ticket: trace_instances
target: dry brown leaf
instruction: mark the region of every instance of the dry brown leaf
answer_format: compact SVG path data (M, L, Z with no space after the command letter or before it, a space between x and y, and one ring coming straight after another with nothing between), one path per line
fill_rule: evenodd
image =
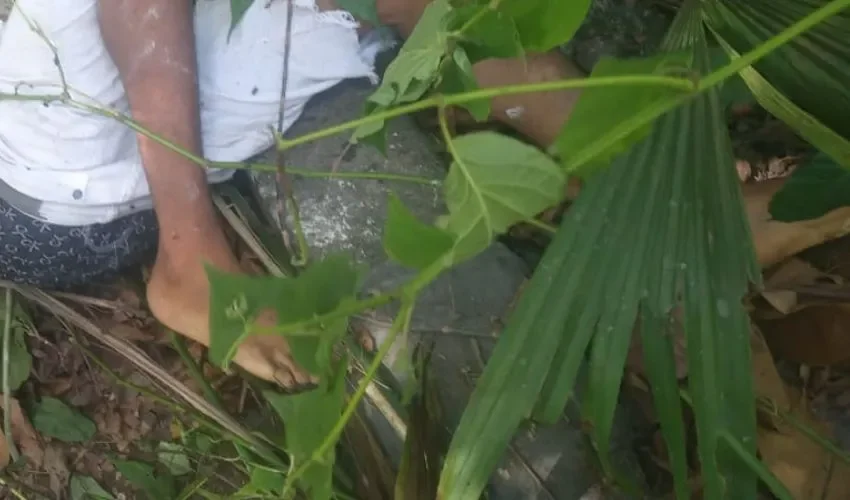
M762 268L767 268L816 245L850 234L850 207L844 207L834 210L819 218L787 223L773 220L769 212L769 202L788 178L781 178L743 185L742 190L757 257Z
M803 500L814 499L845 500L850 497L850 467L820 445L799 431L788 426L784 426L780 431L759 428L758 441L759 451L765 464L789 490L794 498ZM807 408L801 406L792 410L791 414L799 422L828 439L832 438L829 427L815 418Z
M61 498L70 475L70 472L66 462L65 457L61 449L56 445L51 445L46 448L44 455L44 469L47 473L49 477L49 482L51 490L57 498Z
M16 398L10 398L10 415L11 435L21 454L28 459L29 464L34 468L40 468L44 462L44 448L39 436L23 412L19 403ZM6 453L8 453L8 447L6 447Z
M9 465L11 459L10 450L5 435L0 431L0 469L4 469L5 467Z
M803 500L818 499L843 500L850 497L850 468L813 440L781 420L781 414L790 414L798 421L825 437L831 438L829 428L813 416L799 393L785 385L776 369L773 359L758 328L753 325L751 339L753 358L753 372L756 394L771 401L780 412L772 413L763 411L759 413L758 448L764 463L789 490L794 498ZM765 423L765 416L769 417L769 426Z
M769 304L782 314L786 315L802 307L799 302L797 293L792 288L803 285L813 285L819 280L828 276L804 260L797 258L791 258L773 270L765 280L765 289L762 294Z
M850 325L850 304L813 305L778 319L759 321L765 332L765 337L772 351L776 357L799 363L816 366L832 365L850 361L850 337L847 333L847 325Z
M151 333L143 331L139 328L129 323L125 322L123 323L115 323L104 327L104 330L120 338L133 342L152 342L156 340L154 336Z

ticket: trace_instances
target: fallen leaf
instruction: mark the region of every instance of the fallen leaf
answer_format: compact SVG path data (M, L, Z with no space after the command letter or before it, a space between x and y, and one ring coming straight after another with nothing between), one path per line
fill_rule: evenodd
M10 398L9 404L10 408L10 421L12 437L21 454L28 459L29 465L36 469L41 468L44 462L44 447L37 433L24 414L18 401L14 398Z
M70 496L71 500L114 500L114 496L108 492L93 478L89 476L75 474L71 477L70 484Z
M776 477L781 481L796 499L825 499L836 500L850 498L850 467L795 427L787 423L789 417L827 439L831 439L831 429L812 414L806 404L806 400L796 391L785 384L780 377L771 354L758 328L752 327L751 346L753 354L753 374L756 394L770 403L769 409L759 408L758 449L762 460Z
M117 458L112 460L115 467L122 476L135 487L144 491L149 498L156 499L160 499L175 498L175 486L173 478L167 475L157 475L153 466L145 463L135 461L123 460Z
M127 322L121 323L113 323L104 329L114 336L133 342L152 342L157 339L152 334L143 331L139 328Z
M769 346L776 357L790 361L815 366L826 366L850 361L850 335L847 335L847 326L850 322L850 304L842 304L812 305L777 319L765 319L759 320Z
M185 452L184 448L179 444L167 442L159 442L157 449L157 460L167 468L172 475L178 476L187 474L193 470L188 457Z
M10 450L6 439L4 434L0 432L0 469L3 469L10 464Z
M45 397L36 405L33 415L33 427L43 434L67 442L79 442L86 441L92 438L96 431L96 426L88 417L55 398Z
M742 190L757 257L762 269L779 263L804 250L828 241L850 234L850 207L843 207L830 211L821 217L793 222L781 222L773 219L769 210L770 201L788 179L783 178L742 185Z
M766 277L762 294L766 301L779 312L786 315L800 308L797 292L792 289L802 285L811 285L827 275L819 270L809 263L799 258L792 258L782 263Z
M50 445L45 450L43 468L49 477L49 482L51 490L57 498L61 498L68 480L70 473L64 455L59 447L54 445Z
M777 430L772 430L760 427L758 438L758 447L763 461L773 473L788 489L795 499L815 499L844 500L850 497L850 467L823 447L801 432L789 426L784 426ZM804 406L792 409L791 414L798 422L828 439L832 438L829 427L816 419Z

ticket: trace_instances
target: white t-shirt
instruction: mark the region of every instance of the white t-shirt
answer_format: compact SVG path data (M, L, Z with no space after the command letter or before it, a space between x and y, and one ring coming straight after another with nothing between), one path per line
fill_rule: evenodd
M40 202L35 216L53 224L80 225L102 222L151 206L149 191L138 153L135 133L117 121L62 105L0 100L0 181L20 194ZM255 1L230 36L230 2L226 0L199 0L196 5L195 26L204 157L214 161L242 161L272 146L271 128L277 124L285 38L286 2ZM118 73L102 42L97 19L97 0L20 0L0 33L0 92L35 95L54 94L60 90L60 74L46 39L53 43L74 99L128 113L128 105ZM313 0L295 0L285 118L285 127L290 126L300 115L309 98L348 78L373 77L372 63L376 49L362 45L356 32L357 22L344 12L318 12ZM232 172L210 170L208 176L211 183L227 179Z

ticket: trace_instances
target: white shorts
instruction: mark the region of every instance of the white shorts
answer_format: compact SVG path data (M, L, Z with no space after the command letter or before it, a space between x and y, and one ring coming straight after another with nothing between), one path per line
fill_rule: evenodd
M75 225L108 222L126 214L151 207L149 192L138 153L135 134L117 121L62 105L0 99L0 184L27 199L39 202L32 216L54 224ZM228 39L230 27L229 0L201 0L196 4L195 25L204 156L213 161L242 161L272 146L271 128L277 124L285 38L286 2L255 1ZM128 104L119 76L101 38L97 18L97 0L19 0L0 34L0 92L38 95L59 93L61 80L48 40L53 44L74 99L128 113ZM366 47L358 40L356 21L344 12L318 12L313 0L295 0L285 119L286 128L300 116L309 98L348 78L374 77L372 66L377 41ZM231 172L211 170L208 175L212 183L228 178Z

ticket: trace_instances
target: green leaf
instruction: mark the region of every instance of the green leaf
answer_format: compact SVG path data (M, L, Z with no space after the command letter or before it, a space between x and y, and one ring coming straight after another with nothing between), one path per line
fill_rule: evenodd
M509 137L490 132L480 132L459 137L452 142L453 162L444 184L444 191L449 213L445 228L456 236L454 263L458 263L471 257L488 247L494 236L504 232L515 223L529 219L561 200L564 195L565 176L557 164L544 153L536 148Z
M358 273L347 258L337 255L315 263L296 278L286 278L224 273L212 268L206 269L211 288L210 326L211 332L210 359L219 364L227 364L235 352L237 342L243 339L260 312L270 310L276 312L277 326L281 327L310 320L316 316L332 312L345 300L351 299L354 295L358 279ZM316 375L323 375L327 370L331 356L330 348L343 334L333 325L327 325L324 329L318 326L310 332L301 332L287 338L295 361L307 371Z
M338 7L348 12L358 20L365 21L376 27L380 26L382 24L378 15L376 0L335 0Z
M421 222L408 210L395 194L391 194L389 198L387 222L384 229L383 240L383 246L388 256L397 262L408 267L421 270L427 267L451 250L454 240L452 235L436 227Z
M340 418L345 400L345 371L348 359L344 359L336 365L334 375L318 388L308 392L292 395L286 395L271 391L265 391L264 396L280 416L285 426L287 449L290 454L296 468L305 463L311 463L299 481L302 489L310 500L328 500L332 497L333 487L334 447L330 447L327 454L318 461L312 461L315 454L325 441Z
M151 500L159 500L175 498L176 494L176 490L173 478L166 475L157 475L152 465L136 461L125 460L114 458L111 461L119 473L129 482L135 487L141 490Z
M615 157L647 136L652 127L651 123L621 138L612 137L612 132L625 125L644 111L664 102L681 97L681 92L665 87L620 86L593 88L584 90L554 144L567 172L586 176L607 165ZM655 57L623 60L604 58L597 63L590 78L648 74L664 74L677 68L682 72L687 55L680 53L675 55L663 54Z
M740 75L735 75L725 80L719 85L721 101L724 107L728 107L741 104L753 104L756 102L753 95ZM729 64L732 60L726 52L720 47L713 47L710 51L711 70L715 71Z
M90 440L96 434L96 426L90 419L75 409L70 407L60 400L52 397L44 397L35 406L32 418L33 427L44 435L58 439L64 442L82 442Z
M28 332L33 331L32 321L25 311L13 300L12 311L12 319L9 331L11 336L9 344L9 381L8 386L10 391L14 391L20 388L29 377L32 366L32 357L26 344L26 339ZM9 305L1 305L0 310L0 331L4 331L5 308ZM3 377L2 370L0 370L0 384Z
M621 382L626 347L640 313L653 319L642 327L664 324L675 307L681 308L689 355L689 389L693 396L705 498L755 498L757 482L755 469L741 467L740 456L717 446L719 435L725 432L743 444L743 452L755 458L755 410L749 346L749 325L741 302L751 283L760 281L725 123L716 89L700 95L656 121L647 137L611 162L611 167L589 178L576 202L572 205L504 329L454 435L441 478L438 497L447 500L478 498L520 422L531 412L539 395L538 408L560 413L571 394L589 342L592 347L587 408L598 453L608 454L612 414ZM653 391L660 408L673 412L662 416L663 433L671 442L677 492L687 491L687 475L681 423L669 372L652 380L661 380L663 394ZM673 25L691 29L669 36L664 48L676 52L696 40L694 68L702 72L709 66L698 2L687 2L684 19ZM647 365L672 368L669 343L662 349L650 344L649 351L662 357L647 358ZM644 337L665 335L666 330L642 332Z
M187 474L193 471L189 459L181 445L174 443L162 441L158 444L157 451L157 460L166 467L173 476L178 476Z
M472 91L478 89L478 85L472 70L472 63L464 50L460 48L456 48L452 55L451 62L445 66L445 68L440 87L441 91L446 94L454 94ZM491 109L490 102L484 99L466 102L460 105L470 113L475 120L482 122L488 119L490 114Z
M850 76L850 47L846 42L846 35L850 22L850 11L845 9L829 19L813 27L758 61L755 65L745 68L740 74L760 104L767 110L793 127L806 139L845 167L850 169L850 116L844 111L850 107L850 91L847 86ZM722 1L708 3L706 21L725 51L733 58L749 51L828 3L823 0L755 0L750 2Z
M449 15L447 21L448 31L457 32L465 27L462 38L462 47L470 54L470 58L475 62L490 58L506 58L521 57L525 54L514 19L500 10L493 10L487 5L476 4L461 6L453 9Z
M228 39L247 11L251 6L255 0L230 0L231 20L231 25L228 34Z
M682 415L682 407L676 366L674 346L676 331L671 329L671 323L667 314L659 315L643 310L639 321L642 348L644 353L643 357L655 409L661 425L661 430L669 457L668 461L674 480L675 498L685 499L690 497L689 472L685 430ZM653 295L659 295L659 290L653 290Z
M523 47L530 52L545 52L569 41L573 36L587 15L592 0L503 0L498 8L514 19Z
M380 87L368 98L366 114L372 114L396 105L415 101L421 98L435 83L439 74L439 66L448 50L448 39L444 27L444 17L450 11L449 0L435 0L428 5L411 35L406 41L399 53L385 71ZM355 131L353 139L360 142L383 131L384 121L379 121L362 126Z
M824 153L818 153L799 166L770 201L769 210L772 218L784 222L791 222L818 218L835 209L850 205L850 171L842 167Z
M286 476L283 472L254 465L250 467L250 478L248 484L238 491L240 495L280 495L284 487Z
M93 478L89 476L75 474L70 477L70 494L71 500L115 500L114 496L108 492Z

